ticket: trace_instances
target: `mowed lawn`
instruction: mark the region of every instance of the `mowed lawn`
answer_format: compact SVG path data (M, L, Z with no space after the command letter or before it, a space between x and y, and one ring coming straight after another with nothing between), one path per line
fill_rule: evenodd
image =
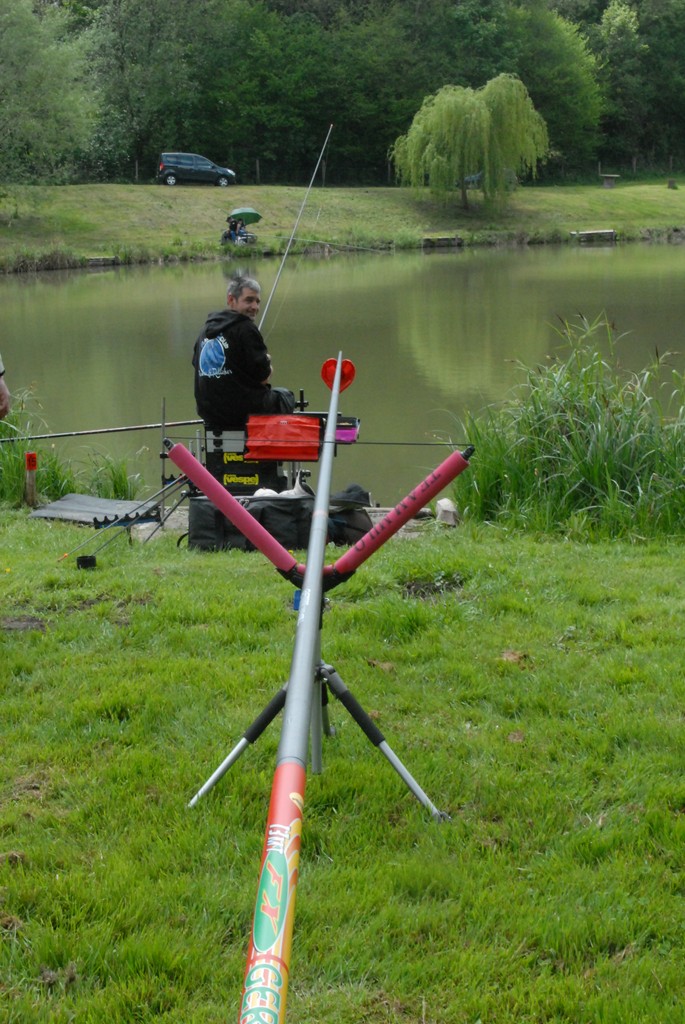
M330 597L322 622L323 653L384 733L393 750L449 820L435 823L336 701L330 705L336 736L324 738L323 774L308 778L287 1019L302 1024L469 1024L679 1022L683 1021L683 895L685 822L682 544L670 541L589 543L519 535L490 526L449 528L428 522L414 539L393 538ZM187 804L288 676L295 626L292 589L258 553L190 551L170 533L146 545L121 539L98 554L95 571L77 570L71 551L89 535L75 526L37 521L5 508L0 516L2 753L0 765L0 1013L6 1022L217 1024L237 1017L280 723L279 718L193 810Z
M223 251L219 243L229 210L238 206L254 206L263 216L254 229L259 239L253 251L283 251L297 222L296 238L301 245L316 242L360 247L387 246L407 247L420 245L424 238L459 236L467 244L493 244L505 242L568 242L572 231L613 229L622 240L665 236L677 241L685 229L685 188L668 189L666 181L620 185L606 190L598 180L596 185L548 186L527 185L514 190L501 212L485 209L480 191L470 191L470 209L462 210L456 195L445 201L407 188L314 188L240 185L224 188L150 185L4 186L0 193L0 259L10 260L20 254L47 254L65 250L82 257L115 256L126 259L217 257Z

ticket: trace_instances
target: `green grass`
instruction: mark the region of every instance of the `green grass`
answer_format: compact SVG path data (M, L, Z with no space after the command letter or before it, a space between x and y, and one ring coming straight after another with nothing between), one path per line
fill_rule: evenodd
M583 343L563 362L530 371L525 397L480 424L472 467L456 481L456 499L463 509L506 471L524 485L479 513L494 523L450 530L428 523L416 539L391 541L337 591L323 620L323 653L384 732L391 746L450 821L436 825L338 705L330 709L338 735L324 741L324 774L308 778L288 1017L303 1024L544 1024L682 1022L682 894L685 787L682 780L683 634L682 543L672 537L678 527L678 432L659 419L656 367L625 380ZM295 626L291 589L258 554L189 552L169 533L144 546L121 538L98 554L95 572L77 570L73 553L90 532L68 524L36 521L5 505L0 513L0 694L3 724L0 769L0 1009L7 1024L147 1024L215 1024L237 1014L280 723L275 723L192 812L185 806L288 676ZM0 218L0 253L36 252L209 254L229 199L269 210L261 237L284 243L303 198L299 190L178 190L102 187L5 190ZM492 224L476 209L467 218L398 190L326 190L311 194L321 238L363 245L462 231L475 241L560 237L569 228L613 226L625 235L684 223L679 191L645 185L613 189L522 189L506 218ZM649 454L662 447L669 434L669 486L643 507L619 472L640 464L641 492L654 481ZM568 511L562 503L571 474L609 466L607 486ZM128 484L124 466L96 466L94 485L110 494ZM23 448L14 445L19 469L2 462L3 480L21 485ZM599 428L613 441L587 461L587 442ZM55 486L65 485L65 467L54 466ZM601 495L607 506L604 522L594 514ZM521 437L534 445L517 461ZM659 541L646 539L658 519Z
M125 461L112 458L107 452L91 452L84 466L61 459L48 440L36 442L28 439L33 435L48 432L40 418L36 419L37 403L32 393L28 391L14 395L11 412L0 424L0 501L18 507L24 502L26 482L26 457L29 452L36 454L35 488L38 501L42 503L58 499L71 492L89 493L99 497L126 500L135 498L143 483L138 474L129 474Z
M181 187L172 189L157 185L7 186L0 187L0 269L39 269L51 266L79 265L89 257L115 257L125 263L162 259L239 258L240 250L227 251L218 244L228 210L237 205L252 205L264 215L254 230L259 237L254 252L283 252L305 200L306 188L238 185L229 189ZM401 188L353 189L313 188L307 201L307 217L297 235L296 248L310 248L317 243L365 249L392 246L407 248L419 246L425 237L460 236L466 244L487 244L568 242L572 231L613 228L621 239L678 238L685 227L685 188L669 189L662 183L627 183L610 190L597 186L524 186L512 193L507 209L496 216L483 207L480 192L471 193L472 208L465 212L452 200L446 204L429 196Z
M335 701L330 712L338 734L324 741L324 771L308 778L288 1017L303 1024L433 1024L682 1021L684 786L682 778L683 634L682 545L674 541L586 543L513 534L500 527L443 528L429 523L415 540L392 540L331 596L322 634L324 655L380 726L393 749L451 821L436 825ZM9 1024L80 1022L217 1024L237 1014L280 723L279 719L192 811L185 805L288 676L295 626L291 587L257 554L188 552L171 533L145 545L120 540L102 552L92 573L58 558L89 536L81 527L28 520L23 512L4 510L0 518L2 758L0 772L0 1007Z

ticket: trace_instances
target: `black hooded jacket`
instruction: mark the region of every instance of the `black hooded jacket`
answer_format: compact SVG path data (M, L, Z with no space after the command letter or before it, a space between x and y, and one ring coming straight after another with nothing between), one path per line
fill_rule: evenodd
M195 370L194 391L198 414L204 421L208 429L215 431L239 430L244 428L248 415L269 412L271 393L270 385L263 383L271 374L271 364L266 346L258 328L248 316L225 309L210 314L195 343L192 362Z

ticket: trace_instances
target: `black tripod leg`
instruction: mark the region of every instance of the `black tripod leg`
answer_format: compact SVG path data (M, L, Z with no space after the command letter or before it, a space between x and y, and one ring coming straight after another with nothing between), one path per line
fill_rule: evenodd
M322 664L318 670L330 689L369 739L383 754L421 804L429 810L433 818L437 821L449 820L449 816L436 807L389 746L380 730L351 693L335 670L330 666Z
M286 688L285 685L273 698L248 728L239 742L212 775L189 802L188 807L193 807L201 797L211 790L250 744L254 743L283 708L285 704Z
M330 719L328 705L328 689L326 685L322 685L321 690L322 720L322 727L324 734L330 737L335 736L335 727L331 724ZM321 677L324 684L325 680Z

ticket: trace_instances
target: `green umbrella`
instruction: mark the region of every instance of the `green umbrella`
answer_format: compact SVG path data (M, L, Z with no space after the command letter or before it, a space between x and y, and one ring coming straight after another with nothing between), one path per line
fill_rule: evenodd
M252 224L261 220L261 215L255 209L248 207L232 209L228 219L234 219L238 220L242 219L246 225Z

